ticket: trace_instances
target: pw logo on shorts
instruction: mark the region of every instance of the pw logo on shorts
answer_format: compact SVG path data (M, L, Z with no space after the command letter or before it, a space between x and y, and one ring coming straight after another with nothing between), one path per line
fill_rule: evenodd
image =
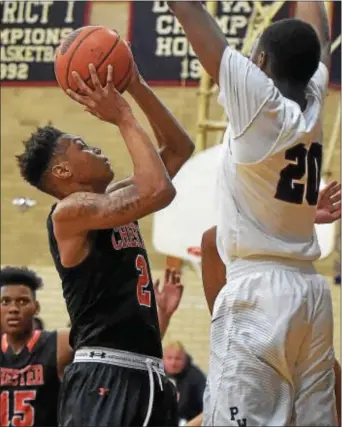
M246 418L238 419L236 417L239 413L238 407L230 407L229 410L230 408L231 417L231 421L236 421L238 426L241 427L247 427L247 423Z
M92 351L89 353L89 357L93 358L94 357L98 357L102 358L102 359L106 357L106 353L104 352L98 352Z

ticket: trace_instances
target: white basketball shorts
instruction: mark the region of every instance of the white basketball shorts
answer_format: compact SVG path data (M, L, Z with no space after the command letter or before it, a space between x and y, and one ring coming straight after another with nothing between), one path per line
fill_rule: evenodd
M203 426L338 426L334 388L335 381L334 368L333 325L332 304L329 286L323 277L316 273L311 263L298 266L288 266L272 262L240 261L232 262L232 267L228 267L228 282L223 288L216 299L213 312L211 330L211 348L209 372L204 399Z

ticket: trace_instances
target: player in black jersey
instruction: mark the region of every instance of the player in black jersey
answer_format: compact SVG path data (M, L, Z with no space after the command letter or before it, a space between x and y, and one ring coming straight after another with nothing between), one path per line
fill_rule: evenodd
M36 291L42 287L42 280L32 271L25 268L7 267L0 271L0 277L1 325L3 334L1 338L0 361L1 380L0 385L1 411L0 426L57 426L57 404L61 378L64 368L72 360L72 352L68 344L68 331L49 332L34 330L33 322L34 316L39 310L39 304L36 298Z
M94 90L91 90L75 72L74 77L79 89L78 93L68 92L72 98L85 106L88 111L100 119L118 126L132 159L134 170L133 177L117 183L111 183L114 174L108 161L98 148L91 147L80 137L67 134L51 127L40 128L25 144L25 151L18 159L22 175L29 183L58 199L47 220L50 249L62 282L64 296L71 321L70 341L75 353L74 363L66 369L62 387L59 424L63 426L101 426L173 425L177 422L175 390L166 380L162 362L162 352L160 332L148 258L137 220L167 206L175 197L175 190L170 180L192 154L194 145L185 131L137 73L133 76L128 90L149 119L160 148L158 153L149 137L137 121L128 103L115 89L112 82L113 69L109 66L106 87L101 87L95 68L89 65Z

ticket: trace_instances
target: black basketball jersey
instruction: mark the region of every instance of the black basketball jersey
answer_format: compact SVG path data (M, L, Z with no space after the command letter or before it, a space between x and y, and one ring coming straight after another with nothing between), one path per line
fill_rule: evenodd
M156 304L147 254L137 221L132 223L112 229L101 230L92 232L92 248L86 259L75 267L67 268L62 267L56 240L54 236L51 215L54 209L54 205L47 221L50 248L53 259L62 281L63 292L71 322L70 345L75 350L83 346L104 347L134 352L156 357L162 357L161 341Z
M0 426L23 426L27 427L34 426L57 426L57 403L60 384L57 368L57 332L35 331L32 337L19 354L15 354L8 344L6 333L1 338L0 364L1 380L0 390L1 402L1 409Z

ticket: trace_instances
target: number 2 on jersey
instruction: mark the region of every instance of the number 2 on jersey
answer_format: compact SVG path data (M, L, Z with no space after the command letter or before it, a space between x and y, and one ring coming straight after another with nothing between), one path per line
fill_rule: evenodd
M147 288L150 282L150 277L147 263L145 257L140 254L136 258L136 267L139 273L139 277L137 287L137 298L140 305L144 306L151 307L151 292Z
M280 178L277 187L275 198L289 203L300 204L304 203L304 196L309 206L315 206L318 200L320 180L321 176L322 158L322 145L316 142L311 144L309 150L303 144L299 144L289 149L285 153L285 159L297 163L292 163L286 166L280 173ZM306 174L306 183L295 182L303 179Z
M9 391L2 391L0 401L1 413L1 426L26 427L30 427L34 425L34 413L35 409L29 402L35 400L36 396L36 390L23 390L21 391L13 391L13 415L11 421L9 418L10 403L9 396Z

